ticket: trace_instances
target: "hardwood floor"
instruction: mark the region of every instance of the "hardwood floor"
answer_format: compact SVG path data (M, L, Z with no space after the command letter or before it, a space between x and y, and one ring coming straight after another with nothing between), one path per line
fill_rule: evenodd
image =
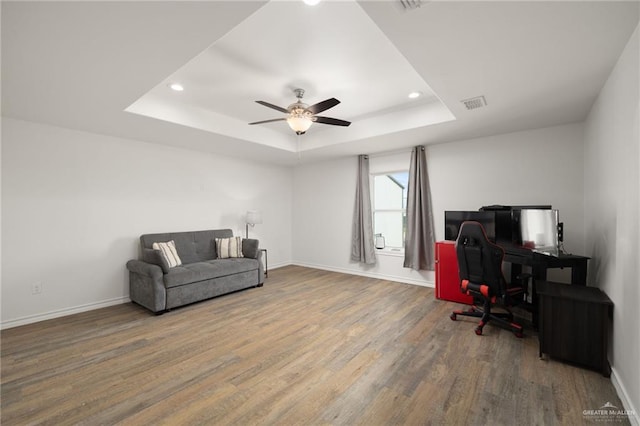
M213 299L156 316L131 303L1 331L1 421L3 425L46 424L110 424L141 425L154 424L277 425L502 424L589 424L582 411L598 409L607 402L622 408L611 382L597 373L538 357L538 339L530 329L522 340L497 327L487 326L483 336L475 336L473 320L450 321L448 313L458 305L434 299L433 289L293 266L271 270L264 286Z

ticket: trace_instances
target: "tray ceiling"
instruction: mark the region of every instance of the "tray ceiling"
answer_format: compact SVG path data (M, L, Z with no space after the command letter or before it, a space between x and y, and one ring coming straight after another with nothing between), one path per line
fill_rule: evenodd
M322 1L312 8L298 1L268 1L156 2L2 2L2 116L125 138L281 164L292 164L338 156L399 150L418 144L439 143L583 121L639 21L639 3L607 1L561 2L429 1L407 11L396 1ZM314 124L309 132L299 138L282 122L251 126L247 122L279 117L277 112L253 102L259 99L284 107L294 102L293 88L303 87L308 105L335 96L342 103L322 114L354 122L349 128ZM483 95L487 106L468 110L463 101ZM171 92L166 85L175 80L186 86L184 92ZM417 89L425 96L411 100L406 95Z

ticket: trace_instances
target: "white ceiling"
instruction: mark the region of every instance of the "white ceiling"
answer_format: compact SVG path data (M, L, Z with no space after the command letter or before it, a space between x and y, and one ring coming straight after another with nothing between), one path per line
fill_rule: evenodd
M281 164L314 161L335 156L400 150L416 144L438 143L580 121L584 119L640 18L638 1L507 2L459 1L426 2L419 8L406 12L398 1L324 1L312 8L294 0L267 1L153 2L2 2L2 115L120 137ZM279 112L254 103L260 99L285 108L296 99L291 89L303 87L308 105L336 96L342 103L320 115L353 121L349 128L316 124L303 136L297 137L283 121L249 127L248 122L281 117ZM488 106L468 111L460 101L483 94ZM171 92L166 84L177 80L185 86L185 92ZM426 95L411 101L406 95L416 89Z
M455 119L451 113L437 98L423 79L356 2L326 2L312 8L301 2L272 1L266 4L130 106L128 111L293 152L310 150L382 134L387 134ZM320 114L354 122L349 128L314 125L301 137L296 136L284 121L250 127L247 123L268 119L281 118L286 115L255 103L254 100L264 100L285 108L296 100L294 89L299 87L305 90L304 102L312 104L335 96L342 104ZM187 89L179 93L172 91L168 86L177 81ZM424 97L414 100L407 98L410 92L422 92ZM402 111L400 118L392 112ZM286 23L274 27L273 22ZM368 54L373 48L376 54Z

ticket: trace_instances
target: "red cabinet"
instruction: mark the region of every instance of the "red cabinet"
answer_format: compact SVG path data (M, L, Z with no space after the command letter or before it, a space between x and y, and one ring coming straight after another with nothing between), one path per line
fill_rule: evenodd
M436 288L435 292L436 298L444 300L473 305L473 298L461 292L460 287L458 267L454 241L440 241L435 243L435 282Z

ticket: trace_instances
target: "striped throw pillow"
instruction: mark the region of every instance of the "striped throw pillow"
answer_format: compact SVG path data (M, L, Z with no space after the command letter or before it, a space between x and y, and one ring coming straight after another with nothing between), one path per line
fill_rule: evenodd
M163 257L170 269L171 268L182 265L182 261L178 255L175 245L175 242L173 240L166 242L155 242L152 244L152 248L159 251L161 256Z
M231 237L229 238L217 238L215 239L218 258L239 258L244 257L242 251L242 237Z

